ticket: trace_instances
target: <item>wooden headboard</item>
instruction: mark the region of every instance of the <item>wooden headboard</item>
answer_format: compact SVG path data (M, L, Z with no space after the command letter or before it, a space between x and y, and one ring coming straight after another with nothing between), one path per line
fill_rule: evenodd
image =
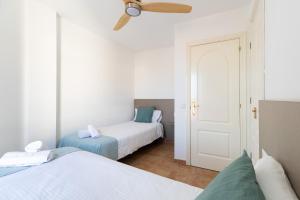
M270 155L279 161L283 166L287 174L296 193L300 197L300 102L290 102L268 101L262 101L259 103L260 129L260 149L266 151Z
M162 115L163 115L161 123L163 124L165 132L165 136L167 140L172 141L174 141L174 100L172 99L136 99L135 98L134 103L135 108L142 107L154 106L157 110L162 110Z

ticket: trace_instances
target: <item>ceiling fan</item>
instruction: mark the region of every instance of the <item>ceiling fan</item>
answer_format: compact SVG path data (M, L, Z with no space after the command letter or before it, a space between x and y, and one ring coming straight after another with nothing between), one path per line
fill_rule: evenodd
M114 28L115 31L117 31L124 27L129 21L131 17L138 17L141 13L143 11L155 12L168 13L189 13L192 11L192 7L188 5L175 3L168 3L158 2L148 3L144 3L140 0L123 0L123 1L125 5L125 14L121 17L117 23Z

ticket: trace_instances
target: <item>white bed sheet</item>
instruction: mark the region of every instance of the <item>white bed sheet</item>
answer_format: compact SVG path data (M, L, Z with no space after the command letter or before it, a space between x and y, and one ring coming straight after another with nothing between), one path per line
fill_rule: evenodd
M0 200L93 200L183 200L193 200L201 193L201 189L178 182L119 163L98 155L83 151L79 151L65 156L46 164L28 169L15 174L0 178Z
M99 130L103 135L113 137L118 140L118 159L124 158L126 156L138 150L138 149L151 143L159 138L163 137L163 127L161 123L139 123L132 121L131 122L123 123L107 127L99 128Z

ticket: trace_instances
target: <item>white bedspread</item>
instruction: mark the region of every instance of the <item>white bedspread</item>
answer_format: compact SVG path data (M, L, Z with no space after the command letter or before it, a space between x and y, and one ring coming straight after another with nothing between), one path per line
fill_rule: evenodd
M157 139L163 136L163 127L161 123L139 123L131 121L131 122L124 123L106 127L100 128L99 131L104 135L116 138L118 141L118 159L120 159L138 150L138 149L151 143Z
M165 178L110 160L101 156L83 151L79 151L65 156L49 163L26 170L6 177L0 178L0 199L3 200L194 200L201 191L201 189L197 188Z

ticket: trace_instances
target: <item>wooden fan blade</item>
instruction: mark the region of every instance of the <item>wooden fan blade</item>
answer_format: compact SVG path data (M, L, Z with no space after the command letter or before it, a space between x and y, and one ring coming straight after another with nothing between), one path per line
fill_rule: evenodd
M119 19L119 20L115 26L114 29L114 31L117 31L124 27L129 21L131 17L129 15L125 14Z
M131 0L124 0L122 1L126 4L131 2Z
M142 3L141 6L143 11L157 12L170 13L189 13L192 11L192 7L188 5L183 4L171 3L163 3L155 2L153 3Z

